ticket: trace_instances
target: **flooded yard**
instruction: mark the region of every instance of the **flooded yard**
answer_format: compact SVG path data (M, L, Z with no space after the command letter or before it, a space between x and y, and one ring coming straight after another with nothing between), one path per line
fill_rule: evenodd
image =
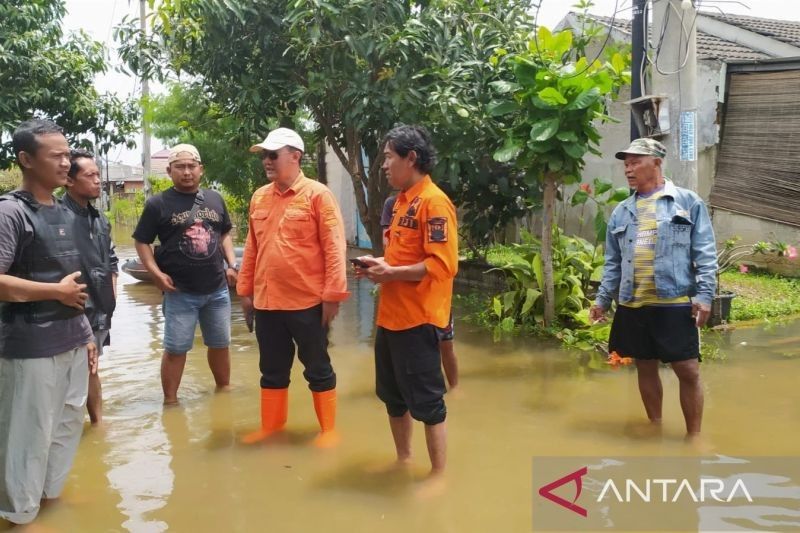
M462 322L456 323L456 349L461 371L461 390L447 398L449 443L447 490L443 496L426 500L415 497L414 484L428 466L422 427L417 423L414 443L417 465L410 475L375 473L376 468L393 461L393 446L384 409L374 394L372 342L375 305L370 282L349 281L353 296L343 307L331 333L331 353L339 384L338 426L344 439L336 450L319 450L310 444L318 426L299 362L294 366L286 435L264 446L239 445L237 435L255 427L259 419L257 346L235 301L232 340L232 392L216 395L199 333L189 357L180 390L181 406L163 409L159 375L163 321L157 288L121 273L118 305L112 328L112 346L100 360L105 402L105 427L86 427L63 500L44 510L35 525L47 531L155 531L402 532L531 531L531 456L610 455L681 456L699 453L685 444L676 380L669 369L662 370L665 403L663 435L656 437L643 430L645 420L633 368L598 368L586 354L569 352L534 339L512 339L493 344L490 334ZM702 364L706 401L704 429L711 452L729 455L791 455L797 452L800 433L797 379L800 332L797 323L734 330L718 340L723 359ZM121 256L133 257L133 248L122 246Z

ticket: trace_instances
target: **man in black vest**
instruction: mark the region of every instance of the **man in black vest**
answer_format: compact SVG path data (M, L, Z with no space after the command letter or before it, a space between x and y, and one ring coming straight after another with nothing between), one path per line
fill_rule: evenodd
M75 214L74 225L75 244L81 254L82 266L82 281L86 283L89 296L85 310L94 334L99 357L103 352L103 347L110 344L109 332L111 325L111 319L116 303L116 284L118 269L118 262L111 236L111 227L108 219L89 202L99 197L101 192L100 172L92 154L85 150L71 150L71 163L66 186L67 191L63 198L63 204ZM102 390L98 372L89 376L87 407L90 420L93 425L102 423Z
M231 312L228 285L235 286L238 272L231 233L232 225L223 197L216 191L200 188L203 167L198 149L188 144L178 144L170 150L167 171L173 182L173 187L148 199L133 235L137 252L142 263L151 274L154 282L164 294L163 309L165 320L161 377L165 405L178 403L177 393L185 365L187 352L192 348L198 321L207 349L207 359L218 390L227 390L231 373L229 353ZM157 236L160 243L155 253L151 246Z
M87 286L80 282L80 258L75 246L70 214L52 194L56 188L65 185L70 164L68 144L60 128L47 120L31 120L21 124L13 133L13 149L23 175L22 188L0 198L0 387L0 518L18 524L29 523L37 516L41 500L59 497L69 472L82 430L89 372L96 372L97 357L90 325L84 313Z

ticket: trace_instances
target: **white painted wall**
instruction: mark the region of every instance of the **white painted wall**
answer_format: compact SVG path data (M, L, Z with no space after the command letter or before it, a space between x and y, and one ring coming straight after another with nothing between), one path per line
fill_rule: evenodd
M326 151L326 158L328 186L337 200L344 220L345 236L348 243L353 244L356 240L356 223L357 211L352 179L334 152L328 147Z

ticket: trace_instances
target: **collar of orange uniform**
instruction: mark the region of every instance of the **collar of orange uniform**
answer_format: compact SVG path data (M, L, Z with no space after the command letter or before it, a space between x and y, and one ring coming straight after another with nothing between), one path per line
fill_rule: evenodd
M421 180L405 191L400 193L404 198L404 200L409 201L419 195L428 185L432 183L431 175L425 175Z
M299 193L305 184L306 178L302 170L301 170L293 183L291 187L282 192L280 190L277 186L273 185L273 190L274 194L281 196L286 195L290 193L295 194Z

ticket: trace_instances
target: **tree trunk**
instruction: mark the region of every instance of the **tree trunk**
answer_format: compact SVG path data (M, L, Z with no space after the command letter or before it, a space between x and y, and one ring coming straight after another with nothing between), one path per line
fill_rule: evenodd
M544 323L546 327L552 325L555 319L555 305L552 240L557 184L556 174L548 173L544 179L544 186L543 211L541 247L543 270Z
M370 238L374 255L383 255L383 245L382 241L383 231L380 225L380 219L384 202L388 194L388 184L381 171L381 167L383 160L383 154L375 150L375 154L367 152L370 157L370 164L369 169L365 169L363 159L363 140L359 132L351 128L347 128L345 132L345 141L343 145L338 142L334 131L326 117L320 113L315 113L315 117L325 133L325 139L352 179L358 215Z
M328 183L327 178L327 165L326 161L327 145L324 136L317 144L317 176L319 182L327 186Z

